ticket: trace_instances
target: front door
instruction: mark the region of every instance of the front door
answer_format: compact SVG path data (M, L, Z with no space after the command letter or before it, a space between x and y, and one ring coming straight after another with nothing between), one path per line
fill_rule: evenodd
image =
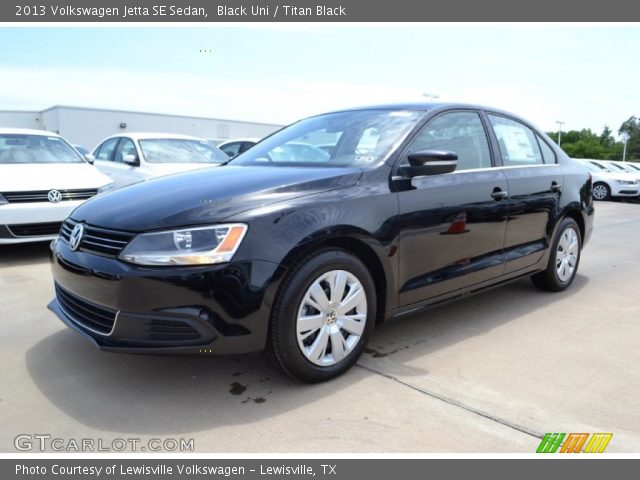
M416 151L428 149L454 151L458 156L457 170L453 173L413 178L413 188L399 192L399 305L404 306L447 293L500 276L504 269L503 247L508 209L506 200L507 180L502 170L494 167L484 122L478 111L448 111L435 117L419 132L403 156Z

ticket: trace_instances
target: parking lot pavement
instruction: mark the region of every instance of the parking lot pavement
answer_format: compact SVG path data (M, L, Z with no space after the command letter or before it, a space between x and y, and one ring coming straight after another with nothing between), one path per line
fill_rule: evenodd
M96 438L108 444L115 438L154 438L192 438L197 452L534 452L545 432L614 432L608 452L640 452L640 404L637 397L640 374L640 305L638 298L640 207L636 204L598 203L594 236L584 251L578 277L570 290L557 294L539 292L524 280L377 328L367 351L356 367L336 381L310 386L294 383L270 367L260 356L234 358L133 356L100 352L62 325L45 307L53 295L46 245L13 246L0 248L0 300L2 387L0 394L0 452L14 452L15 435L43 433L66 439Z

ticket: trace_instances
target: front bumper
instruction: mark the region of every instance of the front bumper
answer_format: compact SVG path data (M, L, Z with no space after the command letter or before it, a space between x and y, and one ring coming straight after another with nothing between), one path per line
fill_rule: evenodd
M611 197L638 197L640 194L640 187L637 185L624 184L620 184L612 183L611 188Z
M201 267L174 267L168 268L135 266L118 260L80 251L72 251L65 241L52 241L52 269L56 290L56 297L48 306L66 325L82 335L102 350L141 353L237 354L261 351L265 345L271 304L283 271L275 264L263 261L248 261Z
M56 236L61 222L77 207L86 200L77 200L75 201L64 201L57 203L42 202L26 203L12 203L0 205L0 244L9 244L53 240Z

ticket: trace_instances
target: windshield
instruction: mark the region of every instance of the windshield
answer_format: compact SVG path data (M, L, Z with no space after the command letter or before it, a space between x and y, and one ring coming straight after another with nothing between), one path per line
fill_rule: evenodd
M628 170L622 166L610 162L606 162L608 163L606 164L609 168L625 172L628 172Z
M37 164L60 163L84 163L84 161L76 151L60 137L39 135L19 134L0 134L0 164Z
M146 161L152 163L207 163L218 164L228 161L228 156L219 149L208 142L204 140L180 139L141 139L139 143Z
M306 119L287 127L264 140L232 161L232 165L291 166L332 167L359 167L372 166L386 159L417 123L423 112L414 111L365 110L327 114Z
M595 163L591 162L585 162L584 164L586 165L589 170L596 172L601 172L603 171L608 172L612 171L600 164Z

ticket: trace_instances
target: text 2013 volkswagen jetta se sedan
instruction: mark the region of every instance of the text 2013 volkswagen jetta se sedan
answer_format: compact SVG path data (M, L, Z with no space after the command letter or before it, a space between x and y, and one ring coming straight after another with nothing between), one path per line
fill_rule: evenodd
M444 104L412 104L355 109L316 116L293 124L266 139L224 167L180 174L139 184L96 197L76 209L64 223L58 240L52 244L56 298L49 306L65 323L105 350L142 353L178 352L204 354L241 353L266 350L268 357L290 375L304 381L322 381L344 372L359 358L376 323L523 276L532 276L534 285L554 291L566 289L575 277L582 248L591 234L593 214L591 179L587 171L560 151L548 137L517 116L484 107ZM326 159L277 155L288 144L334 145Z

